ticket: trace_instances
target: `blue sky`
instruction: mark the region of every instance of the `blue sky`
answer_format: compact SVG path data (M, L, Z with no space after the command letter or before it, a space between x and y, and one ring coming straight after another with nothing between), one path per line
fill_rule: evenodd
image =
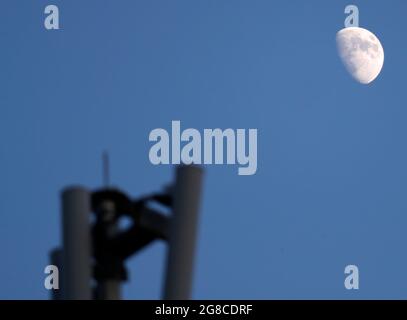
M405 85L407 46L405 38L407 4L402 1L243 1L237 0L131 1L53 1L60 9L61 31L47 31L43 26L46 1L2 0L0 6L0 222L0 298L44 299L49 297L43 286L43 269L48 263L48 251L60 243L60 190L66 185L81 184L93 189L101 186L101 152L106 149L110 152L112 182L134 196L157 190L172 179L173 167L151 165L148 158L150 130L161 127L170 129L172 120L180 120L182 128L258 128L258 170L255 176L238 176L235 166L206 166L204 198L201 214L193 298L314 299L407 298L407 258L405 247L407 240L407 153L405 147L407 110ZM347 74L336 53L335 35L343 26L347 4L358 5L360 13L360 26L373 31L383 43L385 62L381 75L369 86L358 84ZM131 280L124 288L125 298L160 298L166 245L157 242L128 263ZM343 285L345 267L355 263L360 269L360 290L347 292Z

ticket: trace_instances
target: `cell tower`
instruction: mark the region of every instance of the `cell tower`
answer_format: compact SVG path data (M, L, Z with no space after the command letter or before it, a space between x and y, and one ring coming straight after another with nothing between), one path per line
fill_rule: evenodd
M201 192L203 172L202 168L190 165L177 166L174 185L163 192L133 200L123 192L108 186L108 175L107 156L105 156L104 174L105 188L91 192L85 188L76 186L68 187L62 191L62 248L54 249L50 255L52 264L58 266L61 275L60 290L53 290L52 299L81 300L95 299L106 300L114 300L121 299L121 282L128 280L125 260L156 240L164 240L168 243L167 264L163 299L173 300L190 298ZM167 215L152 208L154 202L171 209L171 215ZM131 220L130 227L119 228L119 220L124 217Z

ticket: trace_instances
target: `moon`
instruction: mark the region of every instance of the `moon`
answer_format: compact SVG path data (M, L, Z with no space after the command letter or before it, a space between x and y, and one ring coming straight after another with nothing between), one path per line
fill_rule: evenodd
M348 72L357 81L363 84L368 84L375 80L381 71L384 61L384 50L378 38L371 31L358 27L348 27L339 31L336 36L336 42L339 55Z

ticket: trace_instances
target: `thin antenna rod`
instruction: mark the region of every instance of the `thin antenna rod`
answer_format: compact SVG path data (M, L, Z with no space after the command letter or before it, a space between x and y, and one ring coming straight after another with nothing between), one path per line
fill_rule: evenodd
M108 187L110 183L110 176L109 159L109 155L107 151L104 151L102 155L103 169L103 182L106 188L107 187Z

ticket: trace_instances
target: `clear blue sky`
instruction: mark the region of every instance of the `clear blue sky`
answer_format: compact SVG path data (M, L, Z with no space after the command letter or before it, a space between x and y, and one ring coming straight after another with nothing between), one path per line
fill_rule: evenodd
M407 40L407 3L403 1L299 1L217 0L151 1L143 0L87 1L1 0L0 10L0 298L49 298L43 286L43 270L48 261L48 252L60 242L59 191L65 186L79 183L95 189L101 185L101 151L110 150L113 183L135 196L157 190L172 179L173 168L169 166L156 167L150 164L148 135L153 128L170 128L171 120L180 120L184 128L258 128L258 170L255 176L238 176L235 166L207 166L195 274L193 298L407 298L407 152L404 144L407 134L406 74ZM385 52L384 68L376 81L368 86L358 84L347 74L336 53L335 35L343 26L346 4L357 4L360 11L360 25L374 32L382 42ZM131 281L125 288L125 298L160 298L165 245L157 243L129 262ZM46 31L43 26L45 6L49 4L59 5L62 31ZM344 266L355 263L360 268L360 291L347 291L344 287Z

